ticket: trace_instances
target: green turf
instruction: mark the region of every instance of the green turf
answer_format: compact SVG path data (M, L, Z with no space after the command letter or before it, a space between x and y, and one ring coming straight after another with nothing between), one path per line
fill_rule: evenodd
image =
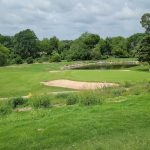
M150 107L150 99L149 88L150 74L147 70L147 67L139 66L130 68L130 71L118 70L74 70L62 71L60 70L63 65L72 63L61 62L63 63L19 65L0 68L0 97L6 97L26 95L30 92L34 95L46 94L55 91L66 91L67 89L56 87L48 87L40 84L40 82L45 81L59 79L65 79L85 81L93 81L127 83L120 87L100 90L98 95L103 100L102 104L94 106L82 106L79 104L72 106L65 106L66 100L66 95L51 95L53 107L46 109L34 109L24 112L18 112L14 111L6 116L0 115L0 150L51 150L49 149L56 150L150 150L150 115L149 111ZM57 70L62 72L48 72L52 70ZM32 101L29 98L29 103ZM129 84L134 83L133 86Z
M116 82L121 83L126 81L135 82L150 81L150 73L145 71L141 71L139 67L135 67L135 70L128 71L120 70L74 70L64 71L53 73L48 72L51 70L60 70L63 65L67 64L71 64L69 63L64 62L60 63L44 64L20 65L5 67L0 68L0 84L1 88L0 93L0 97L6 97L19 96L28 95L28 93L32 93L34 95L46 94L55 91L66 91L71 89L67 89L56 87L48 87L40 84L40 82L45 81L59 79L67 79L85 81L91 81L112 82Z
M107 61L137 61L137 58L114 58L114 57L110 57L110 58L106 59ZM105 61L105 60L104 60Z
M76 149L85 150L150 150L150 115L149 110L150 106L149 93L144 95L134 96L125 96L126 101L119 103L104 103L103 105L95 106L84 107L80 106L76 106L46 109L33 110L28 112L21 112L19 113L15 112L7 116L0 118L0 149L3 150L38 150L48 149L57 150L72 150Z
M131 82L137 82L150 81L150 74L149 72L135 71L129 70L131 71L123 70L73 70L69 71L66 71L58 74L61 76L67 79L75 80L86 81L95 81L110 82L114 82L121 83L126 81ZM53 73L53 75L57 75L57 73Z
M56 70L60 68L60 66L64 63L59 64L55 63L56 64L42 64L24 65L12 66L8 67L4 67L0 68L0 84L1 88L0 93L0 97L19 96L28 95L28 93L36 94L40 95L41 94L48 93L54 91L61 91L68 90L70 89L66 89L57 87L47 87L43 85L40 84L40 82L47 80L51 80L59 78L59 74L54 76L49 73L50 70Z

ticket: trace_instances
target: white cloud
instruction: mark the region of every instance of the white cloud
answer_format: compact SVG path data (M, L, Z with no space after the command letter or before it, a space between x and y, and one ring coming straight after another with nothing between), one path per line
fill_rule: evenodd
M78 36L83 32L87 31L97 33L104 37L109 36L115 36L119 35L126 36L130 35L136 32L143 32L142 28L140 24L140 18L144 12L150 12L150 0L111 0L113 1L107 0L62 0L27 0L23 1L19 0L0 0L0 33L5 34L13 34L21 30L26 28L30 28L35 31L38 36L42 38L43 37L49 37L55 35L62 39L72 39Z

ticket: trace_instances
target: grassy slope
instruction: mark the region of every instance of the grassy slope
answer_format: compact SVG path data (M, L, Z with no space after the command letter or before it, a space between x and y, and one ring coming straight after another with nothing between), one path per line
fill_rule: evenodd
M112 150L146 150L150 149L150 141L149 143L150 135L150 118L149 107L150 109L149 93L144 95L138 96L133 95L133 96L124 97L127 101L120 103L106 103L102 105L98 106L85 107L79 106L66 107L46 109L33 110L32 112L13 113L7 117L0 118L0 150L14 150L18 149L23 150L30 149L34 150L39 149L56 149L61 150L74 149L89 150L93 149Z
M78 71L76 70L72 71L68 71L53 73L48 72L51 70L59 70L61 66L62 66L67 63L53 63L51 64L43 64L23 65L7 67L0 68L0 84L1 88L0 93L0 97L19 96L26 95L31 92L34 95L38 95L48 93L54 91L61 91L68 90L70 89L66 89L57 87L47 87L45 86L40 84L40 82L49 80L60 79L69 79L73 80L90 81L100 81L105 82L103 81L116 82L125 82L123 81L140 82L150 80L150 76L149 72L139 71L129 71L129 72L118 70L103 70L99 71L95 70L87 70L83 71L83 70Z
M50 80L59 78L59 74L54 76L51 76L49 72L51 70L60 69L58 68L62 65L60 64L35 64L31 65L21 65L17 66L0 68L0 86L2 87L0 91L0 97L17 96L27 95L30 92L34 94L42 94L47 93L53 91L62 91L66 90L62 88L47 87L43 85L42 85L39 83L46 80Z

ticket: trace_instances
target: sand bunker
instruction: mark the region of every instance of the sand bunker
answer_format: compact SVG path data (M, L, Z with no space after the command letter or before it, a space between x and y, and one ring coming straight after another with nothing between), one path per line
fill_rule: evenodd
M57 73L62 71L48 71L51 73Z
M113 83L109 83L93 82L82 82L78 81L64 80L52 80L54 81L42 82L42 84L49 86L61 87L75 89L79 90L84 89L88 89L86 90L91 89L96 89L106 87L120 86L117 84Z

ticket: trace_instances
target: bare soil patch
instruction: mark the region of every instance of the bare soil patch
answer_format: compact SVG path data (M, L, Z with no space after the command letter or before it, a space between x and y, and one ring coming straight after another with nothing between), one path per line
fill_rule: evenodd
M98 82L82 82L78 81L66 80L52 80L54 81L43 82L41 83L47 86L51 86L60 87L69 88L79 90L86 89L84 90L92 89L96 89L100 88L109 87L119 86L118 84L112 83L108 83L104 82L106 83Z
M51 73L57 73L62 71L48 71Z
M22 108L17 108L16 111L20 112L24 112L32 110L32 107L24 107Z
M125 72L131 71L129 70L121 70Z

